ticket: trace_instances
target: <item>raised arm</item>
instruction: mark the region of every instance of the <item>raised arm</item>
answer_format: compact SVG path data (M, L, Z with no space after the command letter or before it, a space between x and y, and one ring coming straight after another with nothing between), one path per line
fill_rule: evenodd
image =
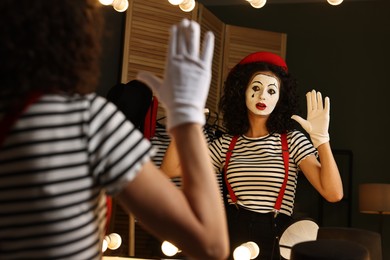
M169 178L181 177L182 175L182 170L179 159L178 150L176 146L177 145L175 139L171 137L171 141L168 146L163 158L160 168Z
M173 139L178 143L177 150L178 160L183 170L182 179L182 190L178 189L163 172L150 162L145 164L138 175L119 195L119 199L124 208L135 215L139 222L150 232L163 240L168 240L182 250L187 256L197 259L226 259L229 253L229 244L227 227L225 215L215 174L213 172L205 138L202 129L205 119L203 111L208 92L211 79L211 69L214 41L213 33L206 33L204 39L203 52L199 54L200 27L196 22L183 20L181 24L172 28L164 80L161 80L146 72L140 73L137 78L153 88L167 112L167 129Z
M343 196L343 189L340 174L331 149L329 135L328 131L330 118L330 101L328 97L325 98L325 104L324 106L321 93L314 90L306 94L307 102L307 121L296 115L292 115L292 119L296 120L309 134L315 148L317 148L319 154L320 162L312 155L301 162L300 167L303 172L309 181L322 196L329 202L336 202L341 200Z

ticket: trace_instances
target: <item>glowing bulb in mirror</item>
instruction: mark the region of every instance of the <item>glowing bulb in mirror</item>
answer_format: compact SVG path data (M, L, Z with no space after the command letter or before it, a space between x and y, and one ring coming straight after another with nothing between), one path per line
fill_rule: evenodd
M175 255L180 251L176 246L171 243L167 241L164 241L161 246L161 249L162 251L165 255L170 257Z
M116 250L117 249L121 246L122 240L120 235L116 233L112 233L106 236L105 237L103 241L103 251L104 253L107 249L108 248L112 250Z
M234 260L250 260L250 253L249 249L243 246L239 246L234 250L233 255Z
M112 4L113 8L117 11L119 12L123 12L126 11L129 5L129 4L128 0L114 0Z
M102 245L102 252L104 253L107 249L108 247L108 243L106 239L104 239Z
M122 240L120 235L116 233L113 233L109 235L109 237L108 248L112 250L116 250L117 249L121 246Z
M263 7L266 3L266 0L252 0L251 2L250 0L250 5L253 7L258 9Z
M169 3L173 5L178 5L182 4L185 0L168 0Z
M248 260L256 258L259 254L260 250L258 246L255 242L250 241L245 243L244 243L239 246L234 250L233 255L234 260Z
M342 0L327 0L328 3L332 5L338 5L342 3L344 1Z
M99 2L103 5L107 5L107 6L112 4L114 0L99 0Z
M195 0L184 0L179 6L181 10L185 12L189 12L193 10L195 7Z

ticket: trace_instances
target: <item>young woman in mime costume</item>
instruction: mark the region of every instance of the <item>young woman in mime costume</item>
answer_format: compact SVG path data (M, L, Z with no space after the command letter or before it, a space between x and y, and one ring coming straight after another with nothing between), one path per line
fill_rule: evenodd
M330 102L328 96L323 100L321 93L314 90L307 93L307 120L296 115L298 104L296 92L297 85L295 80L289 72L285 61L277 55L267 52L255 52L242 59L230 72L225 83L220 103L220 108L223 115L223 125L227 132L208 146L215 172L223 174L226 169L226 183L229 192L225 194L227 202L226 211L228 218L231 251L244 242L252 241L258 244L260 253L257 259L281 259L277 238L292 220L298 171L302 172L315 189L329 202L338 202L343 196L342 183L337 165L332 154L328 130ZM162 167L177 176L181 171L178 163L173 141L167 151ZM287 167L282 154L282 134L285 133L287 150ZM304 133L297 129L297 121L310 137L310 141ZM227 163L228 150L233 150Z

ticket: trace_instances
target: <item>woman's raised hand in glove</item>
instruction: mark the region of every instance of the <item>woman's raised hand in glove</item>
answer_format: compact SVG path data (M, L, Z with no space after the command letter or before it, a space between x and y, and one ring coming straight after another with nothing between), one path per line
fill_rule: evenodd
M307 118L306 120L294 114L291 118L298 122L305 130L309 134L315 148L316 148L322 144L330 141L328 130L330 119L330 101L328 97L325 97L324 104L323 103L322 97L321 93L314 90L306 94L307 104Z
M211 71L214 46L214 34L210 31L205 33L201 54L200 51L200 27L198 23L184 18L181 23L171 27L167 58L166 57L165 74L163 80L148 72L139 72L136 78L152 88L166 110L167 116L167 130L169 131L176 126L186 123L198 123L202 125L205 123L204 109L209 90L211 79Z

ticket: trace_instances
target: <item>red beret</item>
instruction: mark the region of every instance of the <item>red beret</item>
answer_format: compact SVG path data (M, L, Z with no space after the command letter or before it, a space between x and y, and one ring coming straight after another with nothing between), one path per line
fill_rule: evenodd
M257 62L263 62L271 64L278 66L282 68L287 72L288 68L284 60L279 56L273 53L269 52L257 52L250 54L244 58L239 62L240 65Z

